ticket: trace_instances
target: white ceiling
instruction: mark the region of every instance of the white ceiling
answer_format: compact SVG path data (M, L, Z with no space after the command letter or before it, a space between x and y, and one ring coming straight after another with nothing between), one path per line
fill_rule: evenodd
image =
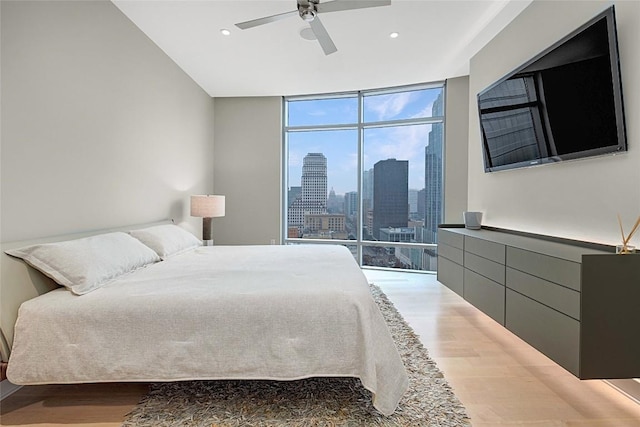
M235 28L236 23L294 10L297 0L111 0L115 5L209 94L215 97L300 95L388 87L435 81L468 74L469 59L529 4L532 0L392 0L391 6L319 14L322 21L339 51L326 57L317 42L303 39L298 32L309 25L296 16L246 30ZM224 37L220 32L224 27L232 32ZM388 36L393 31L399 32L399 37L392 39Z

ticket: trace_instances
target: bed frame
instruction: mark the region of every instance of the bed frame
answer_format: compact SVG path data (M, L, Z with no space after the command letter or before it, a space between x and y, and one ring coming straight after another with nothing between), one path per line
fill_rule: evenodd
M54 281L26 264L20 259L9 256L4 251L38 243L48 243L76 239L109 232L124 231L157 225L173 223L169 219L160 221L92 231L68 234L45 238L3 243L0 244L0 293L1 297L0 306L0 351L3 365L7 363L10 355L14 334L14 328L20 305L24 302L59 287Z

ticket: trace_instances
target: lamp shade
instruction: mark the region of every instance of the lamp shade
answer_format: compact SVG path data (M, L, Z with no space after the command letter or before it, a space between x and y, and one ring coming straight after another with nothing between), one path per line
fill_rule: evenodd
M225 215L225 196L219 195L192 195L190 201L191 216L207 218L222 217Z

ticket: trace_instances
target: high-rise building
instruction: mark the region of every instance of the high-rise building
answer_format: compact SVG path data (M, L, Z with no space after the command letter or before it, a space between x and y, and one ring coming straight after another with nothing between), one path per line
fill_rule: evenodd
M292 186L290 187L289 187L287 196L288 198L287 203L288 201L288 206L290 206L294 203L296 199L301 198L302 188L301 186Z
M296 227L301 234L305 223L304 218L306 214L325 214L327 211L327 166L326 157L321 153L310 153L304 156L301 180L301 186L293 186L288 189L288 227Z
M336 195L336 194L333 188L331 188L327 201L327 212L331 214L344 213L344 197L340 195Z
M390 227L394 228L403 227L407 227L409 216L408 191L408 161L404 160L388 159L379 161L374 165L373 196L373 235L375 239L380 240L380 229Z
M299 230L295 233L299 233L302 229L304 222L302 203L302 186L293 186L288 189L287 198L288 196L287 223L288 227L293 227ZM298 237L297 235L293 237ZM288 233L288 235L292 233Z
M302 175L301 179L302 189L302 202L304 214L322 214L326 213L327 203L327 158L321 153L308 153L303 160Z
M424 232L425 243L437 243L437 227L442 221L442 209L443 205L442 196L442 162L443 142L444 136L442 123L433 124L428 136L428 145L425 149L425 234ZM432 111L432 116L435 117L444 115L443 97L441 93L433 104Z
M299 195L294 201L289 204L287 212L288 224L289 227L297 227L301 231L304 224L304 216L302 199Z
M363 178L362 182L363 192L362 196L363 202L363 211L366 212L373 209L373 168L363 172Z
M349 192L345 193L344 198L344 212L347 217L355 217L358 211L358 193L354 191L355 192Z
M417 214L418 210L418 190L416 189L409 189L408 194L409 210L410 214Z
M418 212L418 217L424 219L425 217L425 190L424 188L418 191L418 199L417 203L418 207L417 214Z

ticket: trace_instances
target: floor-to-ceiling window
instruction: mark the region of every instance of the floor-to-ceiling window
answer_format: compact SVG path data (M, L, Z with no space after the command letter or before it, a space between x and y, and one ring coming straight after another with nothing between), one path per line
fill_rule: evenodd
M284 98L283 131L284 135L283 184L285 191L283 210L285 243L338 243L348 246L361 266L430 271L436 270L436 228L441 221L443 204L444 82L396 88L311 96Z

